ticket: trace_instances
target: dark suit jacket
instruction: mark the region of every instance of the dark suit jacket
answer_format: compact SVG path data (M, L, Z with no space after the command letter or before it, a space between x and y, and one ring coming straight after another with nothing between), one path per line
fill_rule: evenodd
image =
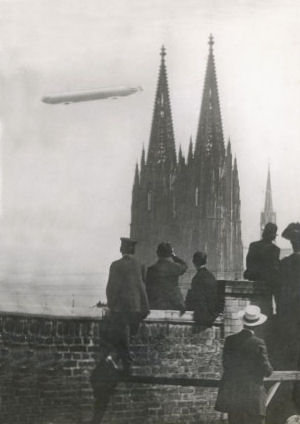
M277 304L279 331L280 329L280 342L277 351L281 363L280 366L284 369L300 369L300 360L298 361L300 346L300 253L293 253L293 254L283 259L280 263L280 280L279 278L281 288ZM298 400L298 404L300 404L300 400Z
M248 253L246 259L246 270L244 274L244 277L249 280L258 280L270 282L278 278L280 249L276 245L271 242L267 242L264 240L260 240L250 244Z
M153 265L148 268L146 278L146 287L151 309L184 310L184 301L179 286L179 276L186 272L187 266L184 261L176 257L171 258L161 258Z
M295 321L300 319L300 253L293 253L293 254L281 260L280 265L280 283L281 287L280 296L280 308L283 316L282 317L286 316L288 321L291 323L297 322Z
M149 310L148 300L144 283L142 277L142 268L140 263L131 255L123 255L122 258L112 263L110 267L109 276L106 291L108 306L111 311L116 312L138 312L145 316L148 314Z
M247 329L243 329L242 332L226 337L223 353L223 365L224 371L218 394L217 400L215 408L219 411L233 413L249 413L253 415L260 415L264 416L266 411L266 394L262 379L272 373L272 367L268 358L266 346L263 340L255 336L252 332Z
M185 303L186 309L194 311L194 319L197 323L211 326L218 315L218 284L213 274L204 267L202 267L196 273L192 280L191 288L188 292Z

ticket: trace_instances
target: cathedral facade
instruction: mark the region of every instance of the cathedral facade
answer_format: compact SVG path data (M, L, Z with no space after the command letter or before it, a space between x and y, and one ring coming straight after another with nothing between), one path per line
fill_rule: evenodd
M150 138L147 155L143 148L140 165L136 166L132 195L131 222L131 237L137 240L137 254L141 261L147 265L154 261L157 244L163 241L168 241L173 245L176 253L190 264L193 254L196 250L206 251L208 257L208 268L220 278L237 278L241 276L243 265L240 210L240 193L237 160L232 156L230 140L225 148L223 133L213 48L213 39L210 35L209 44L209 52L198 128L195 144L190 141L188 154L185 158L180 147L177 154L175 143L165 58L166 52L162 46L159 75L154 107Z

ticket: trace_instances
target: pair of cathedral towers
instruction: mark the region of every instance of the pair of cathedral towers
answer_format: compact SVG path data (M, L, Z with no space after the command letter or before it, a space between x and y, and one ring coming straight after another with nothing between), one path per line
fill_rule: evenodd
M132 195L131 218L131 237L138 239L137 254L141 261L147 265L154 261L157 243L168 240L174 247L177 255L190 262L195 250L205 251L208 256L208 267L220 278L240 278L243 267L243 250L241 234L240 203L240 192L237 159L232 157L230 140L225 148L213 48L214 42L213 37L209 36L209 51L197 134L194 147L191 140L187 157L185 158L180 147L177 155L175 144L165 56L166 52L163 46L161 50L161 60L147 157L142 150L140 166L136 166Z

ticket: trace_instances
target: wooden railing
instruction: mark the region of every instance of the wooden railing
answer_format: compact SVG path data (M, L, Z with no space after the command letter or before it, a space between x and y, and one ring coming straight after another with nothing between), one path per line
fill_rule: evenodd
M117 381L136 383L142 384L161 385L191 386L206 387L218 387L221 379L201 378L171 377L157 376L131 375L120 375ZM296 381L300 381L300 371L274 371L271 376L265 378L263 381L273 383L268 391L266 405L268 406L275 394L281 383L286 382Z

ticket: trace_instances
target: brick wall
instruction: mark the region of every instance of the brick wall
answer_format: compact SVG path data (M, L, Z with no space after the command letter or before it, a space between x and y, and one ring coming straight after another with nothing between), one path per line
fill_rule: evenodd
M36 316L26 314L0 313L0 331L1 335L0 348L0 423L5 424L15 423L32 424L60 424L89 423L93 414L93 394L90 382L90 376L99 356L99 347L103 330L103 320L99 317L78 317ZM263 290L252 283L225 282L226 294L224 319L219 319L212 328L197 328L191 320L191 315L187 313L180 319L177 313L165 311L151 314L143 323L132 347L135 357L133 372L140 375L199 377L218 377L221 372L221 357L224 334L237 330L239 325L235 313L254 297L258 302L263 300ZM216 393L215 388L163 386L145 384L119 383L111 399L103 421L106 424L145 423L150 424L175 423L218 423L222 417L213 410Z

